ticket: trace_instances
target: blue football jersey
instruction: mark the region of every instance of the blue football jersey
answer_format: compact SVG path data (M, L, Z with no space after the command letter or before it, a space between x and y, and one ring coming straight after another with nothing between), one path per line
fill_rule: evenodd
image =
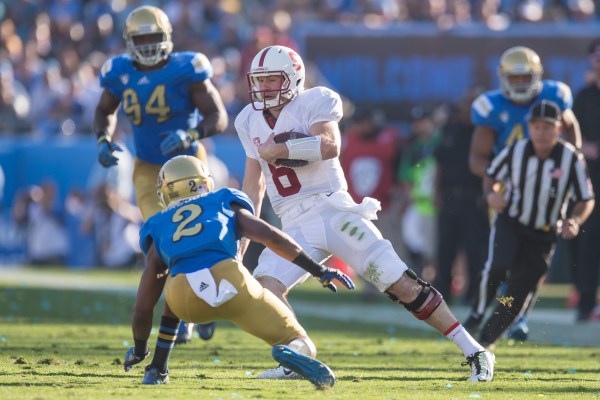
M202 117L192 103L189 91L189 85L195 82L201 82L212 77L213 71L209 60L201 53L188 52L170 53L167 63L159 69L150 71L143 71L136 68L128 54L119 55L108 60L101 69L100 78L100 85L109 91L121 101L121 106L132 126L136 156L142 160L154 164L161 165L174 156L183 154L194 155L198 151L197 142L181 153L165 156L161 155L160 144L169 132L178 129L186 130L197 125Z
M555 102L563 111L572 107L573 100L570 88L562 82L551 80L543 80L541 92L529 103L524 105L513 103L499 90L488 91L479 96L472 104L471 111L471 117L474 125L488 126L494 129L496 136L493 148L493 154L497 155L502 148L518 140L529 137L527 126L527 119L530 106L534 103L541 100L547 100Z
M158 254L170 269L171 276L181 273L188 273L211 267L222 260L236 257L240 236L236 228L236 217L230 203L235 203L247 209L254 214L254 207L252 202L246 194L238 190L225 188L217 191L183 201L149 218L142 227L140 231L140 246L146 254L153 242Z

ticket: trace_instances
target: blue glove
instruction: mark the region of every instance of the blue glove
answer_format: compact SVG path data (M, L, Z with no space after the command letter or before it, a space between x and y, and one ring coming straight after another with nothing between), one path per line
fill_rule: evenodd
M187 131L179 129L169 133L165 139L162 142L160 146L161 151L164 156L170 155L184 150L190 147L196 138L193 131Z
M99 145L98 152L98 159L101 165L105 167L117 166L119 159L112 154L115 151L123 151L122 149L118 144L112 143L107 140L103 140Z
M123 365L125 372L127 372L135 365L143 361L149 354L149 352L146 352L143 357L138 357L135 353L134 349L136 348L132 347L127 351Z
M334 268L324 267L321 275L318 279L324 287L329 289L334 292L337 292L337 288L334 283L331 282L334 280L336 280L347 288L347 289L352 290L355 288L355 285L351 278L341 271Z

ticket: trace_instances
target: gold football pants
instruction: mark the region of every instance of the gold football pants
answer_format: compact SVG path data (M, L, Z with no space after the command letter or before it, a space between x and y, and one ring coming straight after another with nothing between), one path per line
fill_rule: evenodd
M133 176L133 181L135 189L136 199L137 204L145 222L149 217L163 210L157 192L157 180L159 172L162 166L148 163L135 157ZM205 147L199 142L198 151L195 156L205 163L207 162L207 156Z
M247 332L263 340L272 346L280 344L287 344L296 337L306 335L305 331L298 322L290 309L268 290L264 289L245 267L233 259L227 259L211 267L210 271L218 285L221 280L225 279L233 285L238 292L232 299L216 307L212 307L194 293L184 273L168 278L165 287L166 300L171 310L182 320L195 323L206 323L217 320L227 320L231 321Z

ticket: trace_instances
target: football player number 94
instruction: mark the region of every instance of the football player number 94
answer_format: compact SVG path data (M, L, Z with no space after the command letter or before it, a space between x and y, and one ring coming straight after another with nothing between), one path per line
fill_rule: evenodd
M166 106L165 85L157 85L153 91L144 107L145 113L149 115L156 115L158 124L164 122L170 118L170 107ZM123 93L123 110L129 119L136 125L140 125L142 122L142 112L138 94L132 89L128 88Z
M271 172L273 180L278 193L283 197L291 196L298 193L301 188L301 184L296 173L293 168L285 167L276 167L270 164L269 163L269 168Z

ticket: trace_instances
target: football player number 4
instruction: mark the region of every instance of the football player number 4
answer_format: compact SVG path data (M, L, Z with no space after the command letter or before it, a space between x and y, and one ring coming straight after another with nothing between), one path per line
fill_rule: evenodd
M276 167L270 164L269 163L269 168L271 172L274 183L278 193L283 197L291 196L299 192L301 188L301 184L296 173L293 168L285 167Z
M156 115L158 124L164 122L170 118L170 107L166 106L165 85L157 85L153 91L144 107L144 110L147 115ZM142 122L142 105L140 104L139 97L136 91L128 87L123 93L123 110L129 119L136 125L140 125Z

